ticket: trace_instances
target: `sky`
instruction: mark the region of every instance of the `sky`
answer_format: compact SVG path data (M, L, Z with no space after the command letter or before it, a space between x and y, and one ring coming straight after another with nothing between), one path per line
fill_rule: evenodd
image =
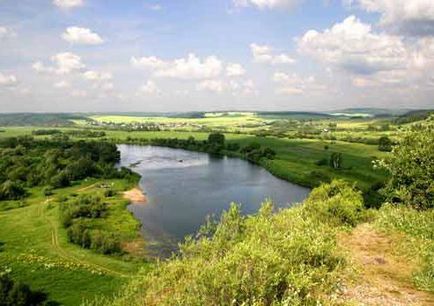
M322 111L356 107L402 108L434 108L434 0L114 0L0 0L0 112L172 112L234 110L285 110Z

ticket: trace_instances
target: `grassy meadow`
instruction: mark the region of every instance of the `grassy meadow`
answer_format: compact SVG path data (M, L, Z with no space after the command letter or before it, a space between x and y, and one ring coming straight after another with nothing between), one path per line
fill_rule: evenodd
M110 296L119 289L142 267L149 265L142 260L133 257L126 258L102 255L69 243L67 238L66 231L60 224L59 215L59 205L56 198L79 194L93 194L102 192L99 184L107 184L119 192L131 187L121 180L101 181L93 179L68 188L55 190L55 194L48 197L44 196L41 189L35 188L29 198L19 201L10 201L4 206L0 205L0 222L2 230L0 236L2 247L0 253L0 265L9 271L14 278L30 285L34 289L43 290L49 294L49 298L64 305L77 305L86 300L91 300L98 296L105 295ZM143 241L138 235L139 224L125 208L125 200L118 196L110 200L109 214L102 226L112 228L121 233L126 241ZM19 207L12 209L14 204Z

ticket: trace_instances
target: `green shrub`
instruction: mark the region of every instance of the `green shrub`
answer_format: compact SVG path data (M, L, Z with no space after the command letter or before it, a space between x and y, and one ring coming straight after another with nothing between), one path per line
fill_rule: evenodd
M31 306L54 305L59 305L56 303L47 301L47 294L39 291L32 291L28 285L17 282L10 278L8 274L2 273L0 271L0 306Z
M392 151L392 141L386 136L382 136L381 138L380 136L378 143L379 143L378 148L381 151L388 152Z
M23 186L18 182L7 180L9 181L7 181L0 185L0 200L18 200L24 198L26 194L26 192Z
M423 128L420 130L409 134L397 145L393 147L392 155L386 159L380 162L380 166L386 168L390 173L390 179L384 190L387 200L393 203L401 203L422 209L434 208L434 129L430 128Z
M308 198L305 202L305 210L314 217L320 218L320 219L338 226L342 225L347 226L354 226L365 219L365 215L364 204L362 194L345 182L340 180L335 180L329 184L325 184L313 190Z
M319 160L314 163L319 166L324 166L329 164L329 161L325 158L323 158Z
M53 188L51 186L48 186L44 187L42 191L44 196L49 196L53 195Z

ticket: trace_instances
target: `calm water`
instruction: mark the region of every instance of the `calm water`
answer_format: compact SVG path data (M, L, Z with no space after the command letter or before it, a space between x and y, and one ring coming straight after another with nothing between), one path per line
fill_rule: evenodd
M140 187L145 191L149 202L145 205L130 204L129 208L142 224L142 231L147 241L152 241L155 249L173 249L173 245L182 240L185 235L194 234L204 222L207 215L213 214L217 216L233 202L241 203L243 213L254 213L259 209L262 202L268 198L272 199L277 207L287 207L294 203L302 201L309 194L309 189L292 184L274 177L265 170L257 166L240 159L214 157L207 154L160 147L127 145L118 145L121 155L121 165L130 168L141 175Z

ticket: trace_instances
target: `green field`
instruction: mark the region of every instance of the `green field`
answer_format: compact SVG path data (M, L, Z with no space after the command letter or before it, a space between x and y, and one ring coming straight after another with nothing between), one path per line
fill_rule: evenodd
M100 255L67 242L66 232L60 224L58 203L56 203L56 195L49 197L44 197L39 189L34 189L31 196L25 200L26 206L19 208L6 210L0 212L1 233L0 240L4 245L0 254L0 265L9 270L14 278L28 284L34 289L38 289L48 293L49 298L65 305L78 305L85 300L91 300L102 295L110 296L129 280L139 269L148 266L143 260L138 260ZM137 239L138 223L125 208L122 199L114 199L110 205L110 213L106 221L106 226L113 227L124 233L124 238ZM69 188L56 190L57 195L65 196L72 194L96 193L100 192L98 186L99 182L94 179ZM111 184L115 190L124 190L127 185L119 180L104 181L104 184Z

